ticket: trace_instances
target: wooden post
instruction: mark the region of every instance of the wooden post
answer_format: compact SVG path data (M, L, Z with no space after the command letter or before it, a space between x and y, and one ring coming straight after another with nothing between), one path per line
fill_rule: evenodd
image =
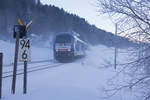
M23 93L26 94L27 92L27 61L24 61L24 76L23 89Z
M0 100L2 97L2 72L3 60L3 55L4 54L0 53Z
M12 87L12 94L15 94L16 80L17 66L18 58L19 44L20 33L18 31L16 34L16 41L15 52L14 63L13 74Z

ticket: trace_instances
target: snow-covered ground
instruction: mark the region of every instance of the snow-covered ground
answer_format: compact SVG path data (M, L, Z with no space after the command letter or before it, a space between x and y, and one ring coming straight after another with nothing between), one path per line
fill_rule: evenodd
M27 94L23 95L23 75L17 76L16 94L14 95L11 94L11 87L12 77L3 79L3 100L103 100L104 94L104 93L103 89L108 86L107 84L107 80L112 77L115 73L115 71L112 67L106 68L105 68L108 63L113 64L114 51L113 48L109 48L101 45L98 46L90 47L85 58L80 59L73 62L67 63L63 63L61 66L48 69L31 73L28 74L28 77ZM51 49L49 48L44 48L32 47L31 52L32 56L31 54L32 61L46 60L50 60L53 59L53 53ZM4 66L12 64L14 56L14 44L9 43L2 41L0 41L0 52L4 52ZM134 100L134 99L130 91L122 91L117 95L111 98L108 99L110 100ZM127 59L128 56L124 54L123 56L117 56L119 57L118 61L119 63L123 63L128 60ZM42 64L44 64L51 63L55 63L53 62L46 62ZM34 66L39 64L30 64L30 66Z

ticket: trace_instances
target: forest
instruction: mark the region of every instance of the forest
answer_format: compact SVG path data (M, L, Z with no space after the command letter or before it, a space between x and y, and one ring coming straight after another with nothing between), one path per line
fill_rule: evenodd
M39 1L41 0L1 0L0 3L0 32L1 36L0 38L6 40L12 40L13 34L13 26L17 24L17 19L19 18L24 22L22 23L26 24L31 20L33 20L33 23L30 28L28 34L30 38L31 33L32 34L35 34L39 36L43 39L50 39L47 37L49 37L59 32L65 32L74 31L80 34L81 39L82 39L90 44L94 45L98 44L102 44L108 46L115 46L113 45L117 42L120 44L117 44L121 47L132 45L132 42L129 41L129 39L124 38L120 36L116 36L112 33L111 32L107 32L104 30L98 28L94 25L90 25L85 19L80 17L77 15L66 12L64 9L56 7L52 5L44 5Z

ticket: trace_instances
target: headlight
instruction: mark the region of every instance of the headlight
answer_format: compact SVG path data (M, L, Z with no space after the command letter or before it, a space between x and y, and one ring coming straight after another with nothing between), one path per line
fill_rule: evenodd
M68 49L68 51L71 51L71 49Z

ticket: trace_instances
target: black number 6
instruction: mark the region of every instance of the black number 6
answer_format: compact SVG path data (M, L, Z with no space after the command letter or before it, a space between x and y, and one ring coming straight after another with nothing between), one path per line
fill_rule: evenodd
M22 54L22 59L27 59L27 55L28 57L26 50L24 50L24 52Z

